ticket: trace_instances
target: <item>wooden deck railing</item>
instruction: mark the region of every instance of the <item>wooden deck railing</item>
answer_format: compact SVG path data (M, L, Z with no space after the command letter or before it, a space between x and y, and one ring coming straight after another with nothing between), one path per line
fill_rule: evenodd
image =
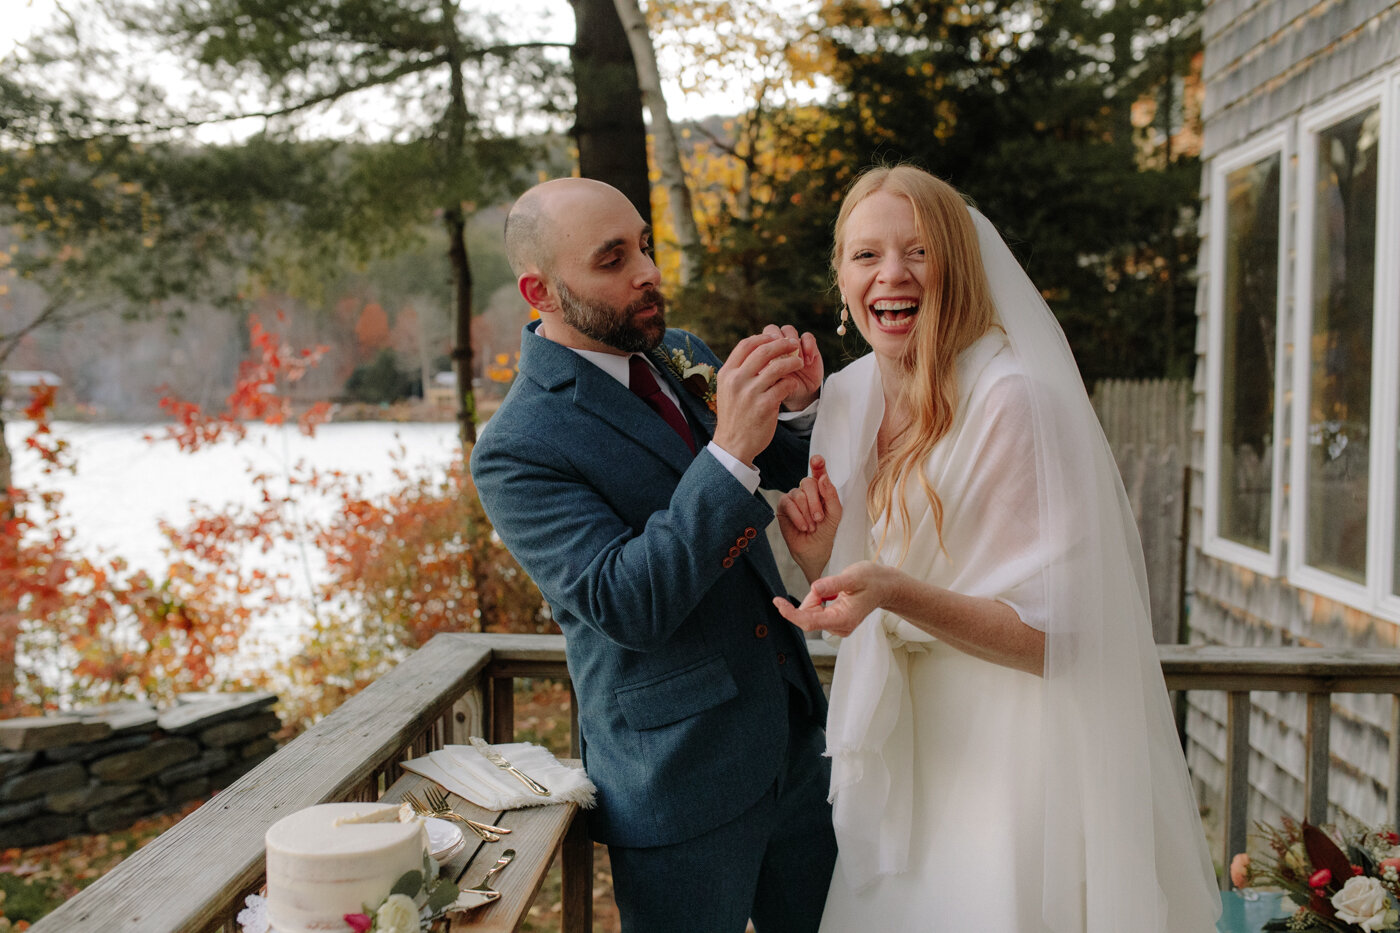
M1177 691L1223 691L1227 694L1225 826L1222 864L1228 864L1232 854L1245 851L1248 821L1251 691L1298 693L1306 695L1304 813L1299 815L1316 824L1328 822L1332 695L1350 693L1389 694L1393 696L1389 739L1388 812L1391 821L1400 826L1400 651L1346 651L1318 648L1286 647L1162 646L1158 648L1168 688Z
M497 743L514 738L513 682L519 677L567 679L562 636L441 635L154 841L31 928L36 933L193 933L237 929L233 919L247 894L263 883L263 833L279 817L315 803L374 798L398 776L398 762L478 733ZM1250 691L1302 692L1308 696L1306 817L1322 823L1326 818L1330 701L1333 693L1400 693L1400 653L1343 652L1319 649L1174 646L1159 649L1168 686L1174 690L1220 690L1228 695L1227 807L1224 857L1243 850L1247 825ZM1391 813L1396 813L1400 711L1391 732ZM823 643L811 642L814 659L824 679L830 679L835 653ZM577 721L571 731L577 755Z

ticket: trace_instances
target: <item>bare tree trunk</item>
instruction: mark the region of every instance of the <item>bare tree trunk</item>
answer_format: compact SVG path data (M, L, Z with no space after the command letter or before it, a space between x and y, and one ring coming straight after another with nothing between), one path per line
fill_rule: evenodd
M642 98L636 67L613 0L570 0L576 16L577 38L571 54L577 95L573 136L578 147L580 175L610 183L628 197L646 222L651 223L650 186L646 148L646 129L642 111Z
M466 218L461 199L454 189L453 199L444 207L444 223L449 237L448 256L451 270L455 316L455 339L451 354L457 385L459 435L464 458L468 457L476 439L476 408L473 381L473 353L471 327L473 314L472 297L472 278L466 238ZM456 3L452 0L441 0L450 77L450 101L444 134L446 170L449 178L454 177L463 157L469 116L462 70L465 54L456 26Z
M16 650L20 624L16 594L8 587L0 588L0 718L8 718L17 715L15 704L15 693L17 685ZM0 518L7 526L15 516L14 502L10 492L13 485L13 466L11 453L4 435L5 427L2 408L0 408ZM0 547L8 552L0 556L6 568L15 568L18 562L14 553L19 546L15 532L0 535ZM0 400L8 391L8 379L0 373Z
M467 249L465 213L459 204L444 210L444 220L449 236L448 256L452 273L455 313L455 338L451 355L457 385L459 436L465 458L469 457L471 448L476 442L476 409L473 379L473 364L474 354L471 331L472 313L472 277Z
M700 245L700 234L695 220L691 193L684 175L676 132L670 120L661 84L654 49L646 21L637 0L614 0L619 19L627 36L636 68L643 103L651 117L653 148L662 187L666 190L673 230L680 253L680 279L683 286L691 283L698 273Z

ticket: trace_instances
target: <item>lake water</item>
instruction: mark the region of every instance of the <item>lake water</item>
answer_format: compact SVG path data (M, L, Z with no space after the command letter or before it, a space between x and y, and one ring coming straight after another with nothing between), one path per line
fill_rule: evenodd
M124 557L131 566L157 573L169 564L157 523L163 519L178 527L188 522L192 502L210 506L257 505L260 493L251 478L254 471L284 477L299 465L320 470L340 470L362 476L366 493L382 493L395 486L395 468L445 470L460 454L455 423L346 422L322 425L311 438L294 428L254 424L242 443L221 442L194 453L181 452L172 441L149 442L146 435L160 435L165 425L53 423L53 435L66 441L78 471L43 474L38 456L24 445L33 425L21 420L6 424L6 438L13 454L15 485L32 491L55 490L64 494L62 513L71 529L74 551L87 556ZM266 618L250 632L253 647L283 648L293 642L305 616L294 613ZM324 573L301 548L289 545L285 552L249 560L292 561L301 565L300 581L308 588ZM307 507L330 508L320 500L307 500Z

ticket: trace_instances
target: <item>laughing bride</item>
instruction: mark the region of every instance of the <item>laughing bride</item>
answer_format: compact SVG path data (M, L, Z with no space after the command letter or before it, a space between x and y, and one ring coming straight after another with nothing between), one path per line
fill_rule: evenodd
M1151 635L1141 547L1117 471L1062 333L1045 303L989 222L943 182L909 165L868 171L850 188L836 224L833 263L844 309L873 350L827 381L812 441L812 475L779 504L779 525L812 588L799 607L776 601L786 618L804 628L841 636L827 734L839 855L821 929L837 933L861 929L1079 933L1211 933L1221 906Z

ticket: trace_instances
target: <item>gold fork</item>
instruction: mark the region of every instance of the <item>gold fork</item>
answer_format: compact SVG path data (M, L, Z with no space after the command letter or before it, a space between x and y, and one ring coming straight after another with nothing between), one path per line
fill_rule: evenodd
M403 795L414 812L422 816L454 820L465 825L484 841L491 842L500 842L500 836L491 828L456 813L449 808L437 809L426 804L412 793L408 792Z
M445 791L436 784L425 784L423 788L424 796L428 803L435 812L452 812L450 804ZM500 834L509 834L512 830L508 828L489 824L485 824L472 820L467 821L488 831Z

